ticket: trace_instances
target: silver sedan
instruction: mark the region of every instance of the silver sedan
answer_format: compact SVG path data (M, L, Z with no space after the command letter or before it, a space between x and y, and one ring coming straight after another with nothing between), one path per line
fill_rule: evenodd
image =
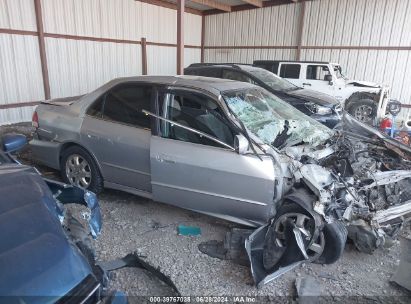
M410 171L411 150L385 137L380 133L346 115L341 131L331 130L310 118L267 91L251 84L219 79L189 76L175 77L148 76L117 79L86 95L73 98L47 101L38 106L33 116L36 132L31 144L35 160L50 167L60 170L65 181L96 192L102 191L104 187L122 190L155 200L258 228L248 239L247 248L255 280L259 283L275 278L274 271L301 260L317 261L330 264L340 257L348 234L360 250L370 252L383 244L387 239L394 238L411 212Z

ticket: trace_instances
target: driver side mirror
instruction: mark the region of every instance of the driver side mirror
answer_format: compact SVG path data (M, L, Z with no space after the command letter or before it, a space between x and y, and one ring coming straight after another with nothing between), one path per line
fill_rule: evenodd
M7 134L3 136L2 137L1 139L2 143L2 147L1 147L5 153L12 153L17 151L21 149L27 144L27 137L21 134Z
M247 139L244 135L240 134L238 135L236 135L234 139L234 147L238 154L246 154L249 149L249 143Z
M330 85L333 85L333 78L331 74L328 74L324 76L324 81L328 81Z

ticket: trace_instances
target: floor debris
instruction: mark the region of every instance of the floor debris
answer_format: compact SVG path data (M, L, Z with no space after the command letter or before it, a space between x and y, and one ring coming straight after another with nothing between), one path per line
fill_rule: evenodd
M390 280L394 282L407 289L411 292L411 238L401 237L400 236L401 252L401 257L399 265L396 272Z
M182 224L178 225L178 233L179 235L188 236L196 236L201 235L201 230L199 227L191 226L180 225Z
M298 299L298 303L303 304L314 304L319 302L319 298L322 294L321 286L319 282L312 277L310 276L306 276L308 277L297 277L295 281L295 285L297 292Z

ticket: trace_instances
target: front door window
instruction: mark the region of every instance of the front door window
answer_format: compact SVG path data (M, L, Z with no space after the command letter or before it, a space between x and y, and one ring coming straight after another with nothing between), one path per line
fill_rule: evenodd
M204 145L217 146L221 147L220 142L232 147L234 146L234 134L230 127L230 124L224 116L222 111L212 99L202 95L194 93L172 93L166 95L162 111L162 116L169 121L161 121L161 132L162 136L167 138ZM170 121L176 122L176 124L169 122Z

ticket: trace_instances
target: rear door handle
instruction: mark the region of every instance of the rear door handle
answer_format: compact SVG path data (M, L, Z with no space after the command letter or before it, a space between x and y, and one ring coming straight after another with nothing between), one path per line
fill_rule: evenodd
M312 86L311 85L310 83L302 83L302 85Z

